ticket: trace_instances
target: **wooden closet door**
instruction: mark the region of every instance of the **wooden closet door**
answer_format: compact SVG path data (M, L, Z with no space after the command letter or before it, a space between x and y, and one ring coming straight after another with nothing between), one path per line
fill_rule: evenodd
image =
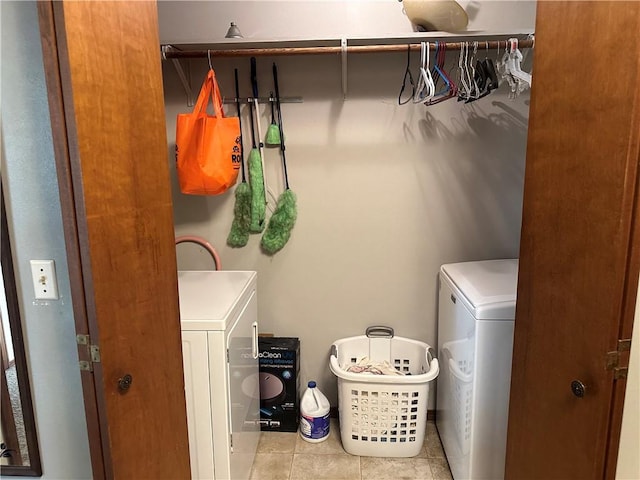
M99 359L92 355L89 345L79 345L79 359L91 363L93 371L83 370L82 375L94 478L139 479L190 479L189 456L180 333L172 204L166 153L167 149L156 4L149 1L66 1L39 3L40 24L72 291L77 334L90 334L90 344L99 348ZM129 388L123 380L128 374L131 381Z
M630 338L638 281L640 250L638 179L640 120L640 44L636 41L640 25L640 2L542 1L538 3L533 81L526 163L524 202L507 448L506 479L595 479L614 478L625 383L624 377L616 381L614 369L607 369L607 352L617 351L619 339ZM570 385L576 380L585 386L584 397L575 396ZM628 364L628 352L620 353L620 368Z

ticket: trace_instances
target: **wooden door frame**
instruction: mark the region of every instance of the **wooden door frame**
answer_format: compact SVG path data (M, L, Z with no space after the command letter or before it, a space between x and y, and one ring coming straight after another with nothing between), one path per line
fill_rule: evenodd
M19 443L14 415L13 411L5 373L8 368L6 361L6 357L0 355L0 373L4 376L0 382L0 424L3 435L3 443L8 447L19 446ZM8 465L0 466L5 474L9 475L13 473L6 470L16 466L22 466L22 458L20 449L16 450L11 447L9 454L8 461Z
M630 138L628 155L630 159L636 158L635 164L636 168L635 179L629 179L629 187L635 190L633 205L631 214L630 236L627 257L627 270L623 288L623 298L620 319L619 339L632 339L636 311L637 299L639 294L640 266L640 130L632 131L632 137ZM605 460L605 479L615 480L620 443L624 405L627 382L626 378L613 382L612 387L613 391L610 415L610 424L607 453ZM636 88L635 95L635 107L633 124L640 125L640 91ZM629 367L630 351L621 353L621 365ZM640 335L640 333L636 327L635 335ZM637 65L640 73L640 58ZM638 376L638 372L633 372Z
M0 373L2 376L0 394L0 424L4 438L5 445L9 447L19 446L19 442L11 400L6 379L6 371L9 367L9 361L4 332L4 327L0 321ZM1 249L3 276L4 282L2 286L3 290L3 295L6 300L6 290L4 284L12 280L4 278L4 270L13 272L12 259L11 254L4 201L4 195L1 183L0 185L0 213L1 217L0 224L2 243ZM14 452L9 457L8 465L0 467L7 474L12 474L11 470L7 471L7 467L19 466L22 465L22 457L18 448L17 455L13 448ZM5 260L8 260L9 265L5 265Z
M63 19L61 3L50 0L37 2L44 67L52 129L52 134L67 259L76 333L86 335L97 340L97 327L94 322L90 325L86 302L91 300L85 294L80 238L81 234L86 235L78 221L77 208L82 209L81 200L76 203L72 174L72 156L68 145L78 145L72 140L76 136L72 125L67 125L65 115L66 109L73 111L72 105L65 105L62 76L65 62L60 62L59 49L66 50L66 41L64 33L56 31L56 14L59 19ZM109 442L106 430L108 426L101 423L100 410L104 411L104 406L100 402L96 383L102 382L102 370L99 365L92 372L82 371L81 376L93 477L97 480L114 477L111 468ZM78 346L79 361L91 361L87 348ZM68 78L69 72L65 72Z

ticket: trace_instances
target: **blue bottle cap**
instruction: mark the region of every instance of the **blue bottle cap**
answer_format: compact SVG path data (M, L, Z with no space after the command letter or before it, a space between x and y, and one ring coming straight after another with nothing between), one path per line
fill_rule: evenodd
M316 382L314 381L309 381L308 383L308 387L311 388L315 388L316 386Z

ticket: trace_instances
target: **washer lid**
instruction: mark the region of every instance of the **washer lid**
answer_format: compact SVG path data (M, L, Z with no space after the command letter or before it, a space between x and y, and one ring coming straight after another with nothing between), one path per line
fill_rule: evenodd
M178 282L180 313L182 330L225 330L229 322L234 318L235 310L241 305L243 296L255 288L256 273L251 271L178 271Z
M441 266L441 274L463 297L463 301L476 319L511 320L515 319L515 308L517 287L518 265L518 259L506 259L502 260L495 260L447 264Z

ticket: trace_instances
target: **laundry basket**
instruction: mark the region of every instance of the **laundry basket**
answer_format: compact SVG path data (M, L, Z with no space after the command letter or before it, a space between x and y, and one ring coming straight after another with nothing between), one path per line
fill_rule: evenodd
M449 372L450 390L452 400L453 424L459 446L463 455L467 455L470 450L473 381L473 357L474 347L470 344L473 340L464 339L443 343L441 360L447 363Z
M435 379L439 373L438 361L433 355L430 345L419 341L394 336L393 328L376 326L368 328L365 335L342 339L334 342L331 348L330 369L338 378L338 392L341 438L344 449L350 454L362 456L397 457L411 457L419 454L423 444L426 426L429 389L429 382ZM387 361L405 375L377 375L347 372L349 365L356 363L364 357L377 362Z

